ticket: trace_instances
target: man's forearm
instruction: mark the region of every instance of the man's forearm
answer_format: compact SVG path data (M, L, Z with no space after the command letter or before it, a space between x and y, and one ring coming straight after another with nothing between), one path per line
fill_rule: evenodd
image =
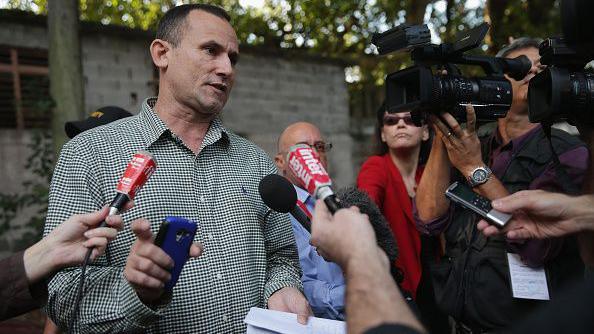
M436 136L433 141L432 150L424 170L423 175L419 183L415 198L419 218L423 221L428 221L444 215L447 211L449 207L449 201L444 194L450 182L450 164L445 147L442 141Z
M423 327L410 310L389 272L387 265L383 262L378 251L368 252L363 251L350 261L346 268L347 286L347 324L349 333L362 333L366 330L384 323L402 324L423 331Z

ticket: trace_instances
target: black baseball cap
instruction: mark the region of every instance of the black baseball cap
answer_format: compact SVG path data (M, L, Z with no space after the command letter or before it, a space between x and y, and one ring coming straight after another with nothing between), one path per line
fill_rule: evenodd
M71 121L65 123L65 131L68 137L71 139L82 132L103 125L107 124L119 119L132 116L132 114L122 108L115 106L105 106L94 111L87 119L80 121Z

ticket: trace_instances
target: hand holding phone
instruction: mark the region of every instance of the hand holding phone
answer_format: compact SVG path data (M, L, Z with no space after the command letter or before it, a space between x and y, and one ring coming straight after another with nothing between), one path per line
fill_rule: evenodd
M180 275L184 265L188 258L190 250L197 228L197 223L187 219L179 217L168 216L161 224L159 231L155 239L155 244L163 249L174 261L174 266L171 270L171 279L165 285L164 289L167 291L172 291Z
M490 200L476 193L468 187L458 182L455 182L446 189L445 196L464 207L473 211L478 214L491 224L499 228L503 228L511 218L511 214L501 212L492 208Z

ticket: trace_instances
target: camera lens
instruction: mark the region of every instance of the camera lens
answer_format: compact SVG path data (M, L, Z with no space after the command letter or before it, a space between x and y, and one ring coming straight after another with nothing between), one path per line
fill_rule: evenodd
M464 106L469 103L474 106L477 119L483 121L492 121L505 116L508 110L512 100L512 93L511 84L504 78L489 77L483 78L467 78L459 76L434 76L433 83L432 105L437 107L435 111L451 110L456 118L464 121L466 113Z
M594 124L594 74L585 72L577 72L571 73L566 69L558 67L551 67L540 73L531 80L528 93L529 105L529 117L531 122L556 121L561 121L565 120L574 125L582 123L590 124Z

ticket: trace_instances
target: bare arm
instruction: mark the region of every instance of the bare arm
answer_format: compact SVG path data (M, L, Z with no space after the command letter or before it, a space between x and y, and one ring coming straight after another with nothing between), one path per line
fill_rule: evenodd
M405 325L424 333L422 325L417 320L406 303L389 272L387 259L385 254L377 254L383 252L376 247L374 255L371 249L369 253L359 252L349 262L346 269L347 289L347 321L349 333L362 333L374 327L388 323Z
M451 177L450 172L451 167L445 146L441 138L443 134L436 130L436 134L433 140L431 151L416 192L415 201L419 217L423 222L431 220L446 214L450 204L444 194L450 182Z

